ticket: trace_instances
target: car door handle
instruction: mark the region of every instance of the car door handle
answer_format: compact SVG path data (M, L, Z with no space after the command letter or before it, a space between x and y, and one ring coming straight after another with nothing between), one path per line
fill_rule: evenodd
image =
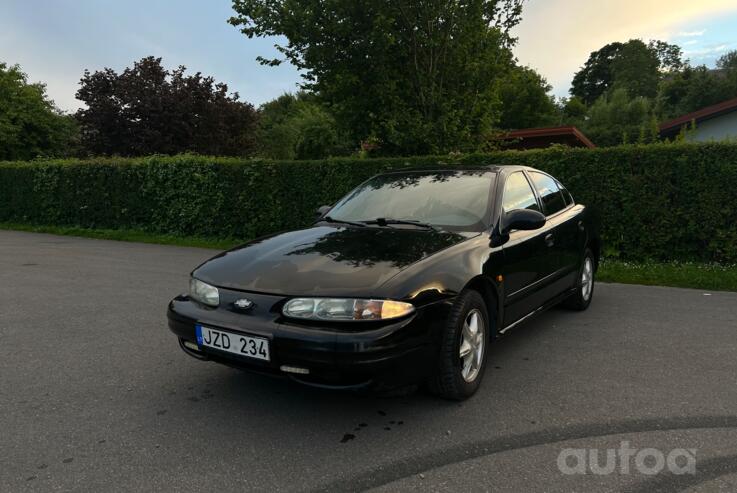
M550 247L554 246L555 241L554 236L552 233L550 233L545 236L545 242L548 247Z

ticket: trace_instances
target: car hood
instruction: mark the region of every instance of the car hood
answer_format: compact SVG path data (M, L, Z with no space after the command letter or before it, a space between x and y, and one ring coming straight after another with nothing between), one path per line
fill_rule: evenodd
M288 295L337 296L376 296L379 287L402 270L412 264L479 233L458 233L402 228L316 226L311 228L283 233L259 239L221 254L204 263L193 272L194 276L203 281L219 287L239 290Z

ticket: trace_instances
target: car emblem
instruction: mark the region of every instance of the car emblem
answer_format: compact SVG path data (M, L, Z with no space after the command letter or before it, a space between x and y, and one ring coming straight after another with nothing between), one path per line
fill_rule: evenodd
M236 308L243 310L249 310L255 306L255 303L249 299L245 298L241 299L238 299L233 303Z

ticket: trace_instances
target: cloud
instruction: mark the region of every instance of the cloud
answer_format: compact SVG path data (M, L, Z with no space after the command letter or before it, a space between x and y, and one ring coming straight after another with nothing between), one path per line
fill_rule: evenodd
M722 53L728 50L731 45L724 43L722 44L706 46L704 48L692 50L685 50L684 55L693 57L702 58L709 55L717 55Z
M696 37L703 36L706 31L707 30L701 30L699 31L691 31L679 32L678 35L680 37Z
M566 95L573 75L586 61L590 53L613 41L626 41L633 38L670 40L678 36L686 23L703 25L709 19L721 14L737 11L734 0L649 0L594 1L586 0L529 0L525 5L522 21L513 33L520 39L514 51L521 63L535 68L553 85L555 94Z

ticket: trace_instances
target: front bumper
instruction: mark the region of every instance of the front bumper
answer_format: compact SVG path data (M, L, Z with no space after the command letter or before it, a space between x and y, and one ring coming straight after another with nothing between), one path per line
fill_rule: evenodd
M440 336L452 302L448 299L418 308L411 316L392 322L349 322L340 324L303 322L296 322L281 315L281 308L288 298L284 297L226 290L220 289L221 303L218 308L207 307L182 294L172 300L168 309L168 326L179 339L180 346L188 354L198 359L209 360L250 371L287 376L307 384L332 387L358 387L391 388L419 382L430 375L437 359ZM269 339L271 360L267 362L238 356L209 348L189 349L184 343L197 344L195 329L197 324L232 332L262 337ZM246 296L256 304L251 310L244 312L234 308L233 301ZM295 374L282 371L281 366L309 369L309 374Z

